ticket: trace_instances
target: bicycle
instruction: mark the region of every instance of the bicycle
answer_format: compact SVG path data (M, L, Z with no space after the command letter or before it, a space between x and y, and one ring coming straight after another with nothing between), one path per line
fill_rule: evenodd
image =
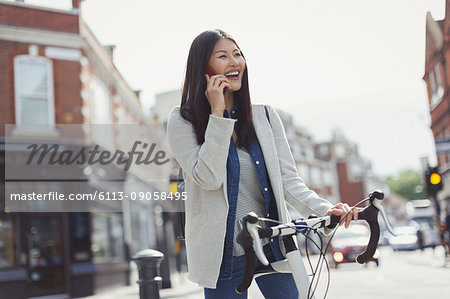
M320 276L321 271L324 261L327 266L328 272L328 282L324 297L327 295L330 281L329 268L328 263L325 256L330 243L323 250L323 242L321 238L320 246L312 240L309 240L320 250L320 255L315 269L313 269L307 253L308 260L313 274L310 281L300 253L294 241L293 236L305 235L308 241L307 235L309 231L327 228L334 229L330 236L330 241L333 237L337 227L354 208L363 203L369 201L369 205L359 212L358 218L365 221L369 224L370 232L370 238L367 247L363 253L359 254L356 258L356 263L363 264L370 260L376 251L380 235L380 229L378 221L378 213L380 212L388 230L392 235L396 236L389 221L382 205L382 201L384 198L384 193L380 191L373 191L369 196L359 202L343 217L333 215L321 217L311 216L307 219L300 218L289 223L281 223L277 221L265 218L259 218L252 212L246 215L243 219L243 230L237 235L237 242L244 248L245 256L245 269L243 278L236 288L236 292L241 293L245 292L249 287L255 275L265 275L278 272L285 273L292 273L296 285L298 290L300 299L315 299L314 294L316 290ZM267 238L281 236L286 252L286 259L281 261L277 261L270 264L264 254L262 245L261 238ZM279 225L270 227L264 227L258 226L258 221L273 222L279 223ZM256 256L264 266L255 270ZM305 288L308 284L309 288Z

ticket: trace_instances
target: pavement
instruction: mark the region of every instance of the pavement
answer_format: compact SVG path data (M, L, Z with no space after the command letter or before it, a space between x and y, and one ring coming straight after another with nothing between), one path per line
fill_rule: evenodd
M172 298L195 299L203 298L203 289L196 284L188 280L186 271L179 273L173 273L171 276L171 288L163 289L160 290L160 297L168 299ZM104 290L99 290L99 292L92 296L85 297L82 299L113 299L117 298L124 299L139 299L139 285L135 282L138 280L137 269L132 267L131 282L133 283L129 286L112 287Z
M377 299L381 298L392 299L417 299L430 298L434 299L449 298L450 290L450 266L445 266L444 253L442 246L438 246L435 250L428 248L424 250L394 252L391 248L387 247L381 248L380 267L376 267L374 263L370 263L367 267L355 264L346 264L342 265L337 269L331 269L331 280L330 289L327 298L334 299ZM324 283L318 287L320 291L325 290L326 285ZM320 295L315 298L323 298Z
M343 265L339 270L331 269L331 275L332 281L328 298L341 299L361 298L362 293L364 298L425 298L431 289L423 288L424 277L429 278L426 284L434 284L437 293L450 291L448 280L450 276L450 260L445 264L443 247L439 246L434 250L429 248L422 251L418 250L410 252L394 252L388 247L381 248L382 254L381 266L370 265L366 268L356 264ZM160 298L167 298L200 299L204 298L202 288L187 279L187 272L171 274L171 280L172 288L160 290ZM132 268L131 286L124 286L102 290L96 295L83 298L84 299L139 299L139 287L137 283L137 270ZM385 286L372 296L367 292L368 281L376 280L377 284ZM251 283L248 299L262 299L263 297L255 283ZM326 290L325 279L321 279L319 290ZM442 296L431 296L427 298L442 298ZM317 256L312 256L313 264ZM393 296L386 297L386 293Z
M420 265L433 267L440 268L438 267L446 268L450 268L450 262L449 258L445 259L445 250L443 246L437 246L435 249L429 248L422 250L416 250L408 253L407 263L414 265Z

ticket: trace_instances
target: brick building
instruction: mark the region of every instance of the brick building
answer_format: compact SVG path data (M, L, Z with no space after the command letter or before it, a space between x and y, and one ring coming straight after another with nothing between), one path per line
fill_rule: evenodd
M316 143L312 135L308 133L306 129L296 124L292 115L281 110L277 110L283 123L288 141L300 176L308 187L316 192L320 196L334 203L339 202L339 193L336 168L332 161L327 160L317 155L315 151Z
M338 130L334 130L331 141L319 143L303 128L293 122L293 116L288 113L278 110L278 112L283 122L288 140L296 163L298 172L308 187L314 190L320 196L334 203L342 201L347 203L351 206L356 204L360 200L366 197L368 193L376 189L383 190L388 199L390 191L387 181L374 175L371 170L371 165L370 161L364 158L359 154L357 146L346 138L342 132Z
M360 200L366 197L368 193L376 189L383 190L387 198L389 198L390 190L386 180L376 177L371 170L371 163L360 155L358 151L357 145L348 140L340 130L334 130L331 141L315 145L315 154L318 158L331 162L336 168L336 173L338 196L340 201L348 203L350 206L354 205Z
M144 248L156 247L155 226L151 221L152 206L145 203L129 204L127 214L120 211L108 213L95 212L63 213L5 213L3 205L5 201L5 124L15 124L23 137L35 133L21 129L45 125L56 126L62 124L105 124L110 125L98 137L93 129L83 134L107 149L124 149L126 139L131 138L121 124L144 125L148 130L142 134L153 141L164 133L147 124L137 92L131 89L113 63L114 46L102 46L82 19L80 11L80 0L73 0L70 9L58 9L33 5L23 1L8 1L0 0L0 120L0 167L1 171L0 214L0 293L2 298L25 298L54 295L63 298L84 296L92 294L99 289L114 285L123 285L129 283L129 256ZM79 174L85 178L93 174L113 173L121 179L114 183L93 183L87 178L89 190L107 190L111 188L152 191L164 189L168 183L147 184L144 174L150 170L136 168L126 173L106 167L85 167ZM167 176L164 168L152 171L161 171L155 175ZM55 131L49 132L47 137L56 135ZM54 188L63 188L59 183ZM22 144L14 144L17 149Z
M445 17L443 20L435 20L428 11L426 18L426 39L425 62L425 72L423 78L427 86L428 101L431 118L431 128L435 141L450 141L450 100L449 93L450 79L449 75L450 47L450 1L446 0ZM444 189L438 193L438 200L443 201L450 198L450 173L449 152L448 148L442 148L437 146L437 150L436 154L439 170L443 177Z

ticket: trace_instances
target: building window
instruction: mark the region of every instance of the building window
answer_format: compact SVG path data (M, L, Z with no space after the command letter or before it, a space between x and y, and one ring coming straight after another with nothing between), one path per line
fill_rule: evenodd
M95 262L99 262L104 261L111 256L110 252L110 248L108 232L108 221L107 214L93 214L93 218L92 220L93 226L92 239L92 243L91 247Z
M324 170L323 175L323 180L325 185L328 186L332 186L333 182L333 178L332 174L330 170Z
M448 164L448 159L446 159L447 154L445 153L439 153L441 154L437 154L438 165L439 167L446 166L447 162ZM435 134L435 140L443 140L448 138L448 130L446 127L444 130Z
M292 142L292 152L295 158L298 158L302 153L300 144L296 142Z
M138 204L130 208L135 210L130 212L131 236L132 237L131 244L131 252L136 253L144 248L148 248L151 243L149 239L150 234L149 229L152 226L148 224L148 217L146 217L146 212L145 207L142 207Z
M307 159L312 159L310 160L314 159L314 150L312 146L308 144L308 145L305 146L306 156Z
M345 147L341 144L336 144L335 147L335 154L337 159L341 159L345 157L346 153L346 151Z
M15 266L14 249L14 234L11 216L9 214L1 213L0 211L0 268L7 268Z
M111 253L111 257L114 258L123 259L125 255L124 248L124 233L123 228L122 217L119 216L119 214L110 214L109 216L110 224L110 237Z
M358 181L363 179L365 171L365 169L367 169L364 164L356 162L350 164L350 171L349 178L354 181Z
M444 94L444 90L443 85L441 73L439 64L435 64L432 70L430 70L429 75L430 86L431 96L431 107L434 108L441 100Z
M111 106L109 92L107 88L103 82L96 77L93 77L90 83L90 87L91 91L93 108L93 119L92 124L111 124Z
M90 213L70 213L71 240L72 261L76 262L87 261L91 260L92 256L91 249L90 222Z
M15 100L15 108L16 124L33 125L48 124L55 125L54 104L53 75L52 66L52 61L44 57L25 55L19 55L14 58L14 78Z
M124 241L122 219L120 214L108 213L99 213L97 214L93 214L92 225L93 229L92 238L92 245L91 247L95 262L106 262L114 260L124 260Z
M102 80L94 76L90 82L90 88L91 110L93 111L91 123L96 125L92 127L92 137L94 142L106 149L110 150L114 150L114 139L115 141L113 127L109 125L112 124L112 120L110 96L109 90Z
M309 168L307 164L298 164L297 167L299 175L304 181L307 184L311 183L310 182Z
M54 9L69 10L73 8L73 4L72 1L68 0L47 1L37 0L26 0L25 2L28 4L33 5L37 5L43 7L53 8Z
M320 168L316 167L311 167L311 184L314 188L315 187L319 188L323 186L323 183L321 177L321 172Z
M329 156L329 148L327 144L322 144L321 146L320 144L319 150L320 156L323 157Z

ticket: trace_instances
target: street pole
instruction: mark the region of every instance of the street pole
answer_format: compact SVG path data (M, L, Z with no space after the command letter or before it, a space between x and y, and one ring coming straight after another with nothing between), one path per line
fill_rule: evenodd
M427 190L429 195L433 201L434 203L436 215L435 216L435 224L438 228L440 224L440 218L441 210L439 202L437 196L438 192L443 189L442 178L440 174L439 175L439 170L437 166L436 167L432 167L428 166L428 168L426 172L425 173L425 178L427 186Z
M436 215L435 218L435 224L438 229L439 229L440 225L441 221L440 223L441 209L440 204L438 198L437 199L437 194L434 194L432 197L434 203ZM443 237L441 233L440 235L441 239L441 243L443 241L442 238Z

